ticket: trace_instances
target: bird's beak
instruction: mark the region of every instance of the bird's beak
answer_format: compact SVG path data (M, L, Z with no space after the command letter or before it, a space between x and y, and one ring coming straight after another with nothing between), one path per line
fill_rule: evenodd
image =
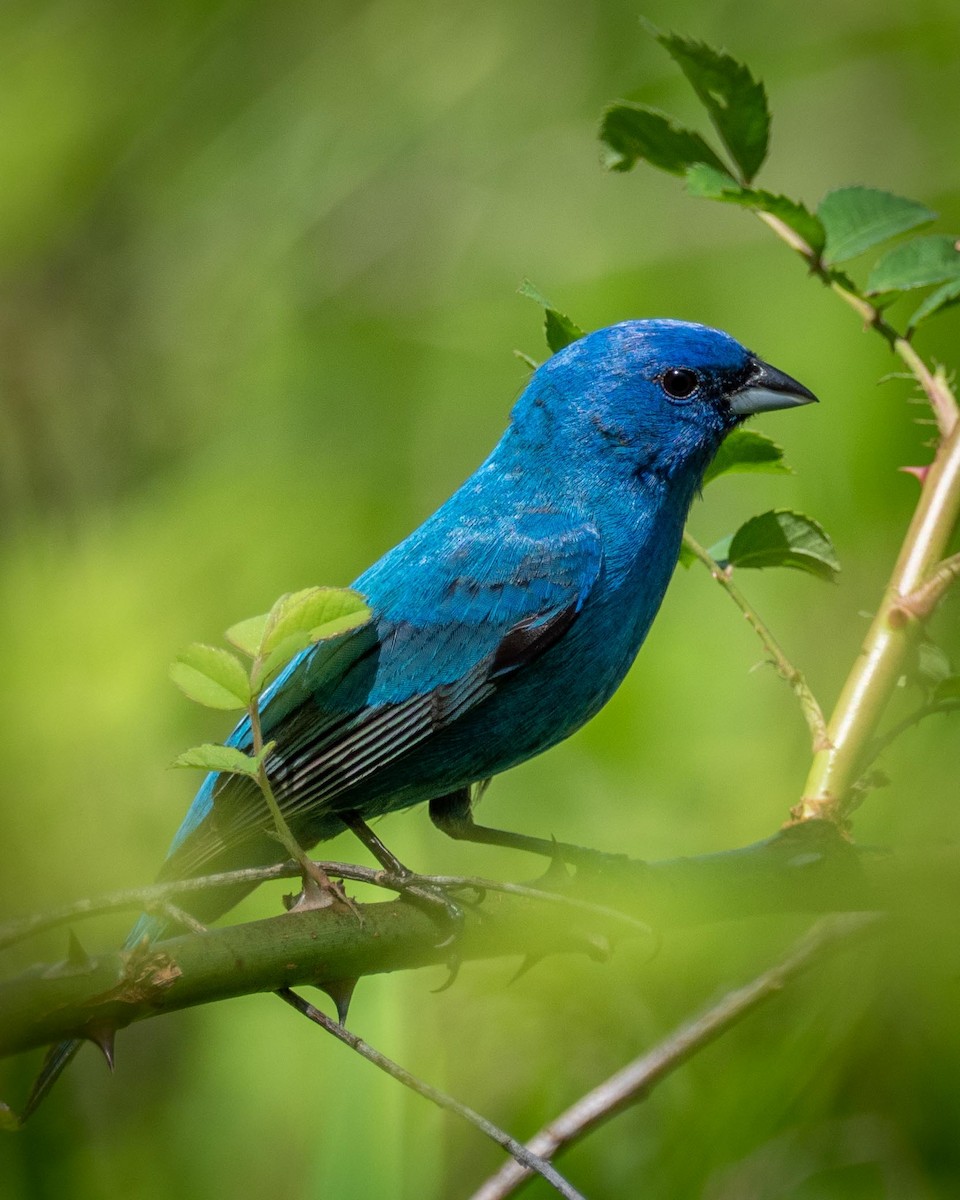
M746 382L739 390L729 396L730 409L738 416L748 416L759 412L789 408L817 401L817 397L796 380L757 358L754 362L754 368Z

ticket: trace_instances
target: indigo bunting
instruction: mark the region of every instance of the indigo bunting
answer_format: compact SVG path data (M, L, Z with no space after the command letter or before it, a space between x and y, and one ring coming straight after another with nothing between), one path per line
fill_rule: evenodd
M804 404L816 399L803 385L760 360L724 332L675 320L637 320L598 330L570 344L537 369L512 411L508 428L489 457L437 512L353 583L372 608L371 623L301 652L262 696L263 736L277 744L266 764L276 797L297 840L306 848L349 827L363 833L365 820L428 800L433 821L451 835L541 851L551 843L473 824L469 788L569 737L606 703L628 670L657 612L676 563L688 508L723 437L752 413ZM160 878L170 879L276 861L281 855L261 793L245 776L208 775L176 835ZM204 921L222 914L247 888L195 892L184 903ZM33 1106L71 1055L77 1043L63 1043L52 1051L28 1108ZM250 750L250 721L242 721L227 744Z

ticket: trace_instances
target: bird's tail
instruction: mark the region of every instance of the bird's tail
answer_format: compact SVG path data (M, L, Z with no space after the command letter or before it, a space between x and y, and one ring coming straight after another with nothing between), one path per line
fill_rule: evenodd
M82 1039L69 1039L56 1044L50 1047L24 1106L19 1116L20 1123L24 1124L40 1104L82 1045Z
M81 1047L85 1039L75 1038L59 1042L49 1048L23 1108L19 1115L19 1121L22 1126L41 1103ZM153 941L162 936L167 922L145 915L138 920L124 944L124 948L128 949L138 944L144 938ZM99 1046L109 1066L113 1070L113 1031L101 1039L91 1036L92 1040Z

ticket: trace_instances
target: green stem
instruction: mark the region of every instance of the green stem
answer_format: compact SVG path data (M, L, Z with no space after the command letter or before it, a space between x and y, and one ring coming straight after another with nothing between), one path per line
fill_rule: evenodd
M844 804L859 774L861 761L872 739L882 712L902 672L907 654L914 643L922 623L902 607L905 599L921 590L936 569L960 515L960 423L955 423L952 432L941 445L924 481L920 499L884 597L836 705L827 730L829 745L814 756L801 801L792 815L799 820L816 818L840 821L845 817Z
M288 854L300 867L305 886L311 881L324 885L329 882L321 871L318 876L318 867L307 855L293 834L275 797L264 763L260 760L256 779L274 823L277 838ZM248 709L251 726L253 752L255 757L261 755L264 747L259 709L258 696L253 696Z
M860 315L865 324L877 330L906 365L925 393L936 418L941 437L947 437L952 431L959 415L957 401L942 372L930 370L913 346L908 337L902 334L886 321L881 310L867 300L853 292L832 276L820 257L804 239L775 216L761 211L756 214L779 237L805 260L813 273L841 299Z
M707 567L713 577L732 599L759 637L779 675L789 684L799 701L802 713L810 731L814 754L828 745L827 727L822 709L802 673L790 661L772 632L733 582L728 572L690 535L685 532L684 543L690 552Z

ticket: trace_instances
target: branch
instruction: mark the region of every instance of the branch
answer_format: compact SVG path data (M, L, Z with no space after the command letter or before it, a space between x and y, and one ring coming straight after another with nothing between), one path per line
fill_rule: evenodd
M921 622L904 608L904 603L930 586L943 590L954 576L952 561L940 562L960 514L960 422L955 423L951 434L942 442L923 483L921 495L883 599L841 693L827 729L829 745L814 756L801 801L792 814L797 821L814 818L843 821L849 809L849 799L880 718L904 668L906 657L921 629Z
M791 687L798 699L805 720L810 731L814 754L829 744L825 719L820 705L799 669L791 663L776 638L733 582L729 571L723 569L707 550L690 535L684 533L684 544L697 559L707 567L713 577L732 599L760 639L778 673Z
M785 829L767 841L724 853L652 863L597 852L582 859L564 894L595 907L589 913L522 895L492 894L467 910L458 949L462 960L569 952L605 957L611 940L638 933L621 919L603 918L596 906L608 904L662 929L779 913L884 910L911 911L934 891L941 904L960 902L960 852L892 855L853 847L831 823L813 821ZM445 963L449 953L434 920L417 905L401 899L359 906L362 922L338 906L289 912L268 919L183 936L79 961L38 965L0 984L0 1056L6 1055L203 1004L231 997Z
M831 273L821 258L804 239L773 214L758 211L757 215L770 229L805 260L812 273L861 316L866 325L877 330L908 368L923 390L935 415L941 436L946 437L954 430L958 415L958 403L941 370L931 371L917 352L909 339L888 323L880 309L848 288Z
M690 1058L792 982L828 950L877 926L877 914L855 914L822 920L796 944L782 961L744 986L729 993L721 1001L679 1027L664 1040L589 1092L527 1142L526 1149L547 1160L626 1108L645 1099L653 1087ZM531 1171L513 1158L475 1192L469 1200L507 1200L531 1177Z

